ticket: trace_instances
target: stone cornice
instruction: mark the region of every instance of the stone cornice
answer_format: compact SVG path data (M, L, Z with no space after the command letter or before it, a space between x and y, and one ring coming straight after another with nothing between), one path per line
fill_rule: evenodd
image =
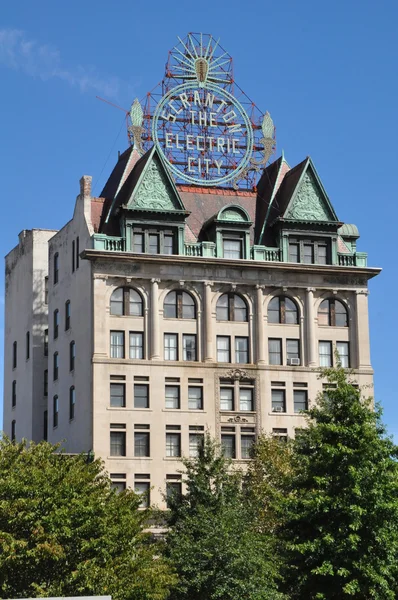
M291 263L259 261L242 259L238 261L228 260L220 258L202 257L195 257L194 260L189 256L177 255L155 255L108 251L88 249L82 253L81 258L94 261L99 260L110 261L113 263L117 260L121 262L130 262L148 264L192 266L199 266L207 267L212 266L221 268L252 269L290 273L314 274L327 275L338 278L340 276L360 276L364 277L368 280L376 276L381 272L382 268L341 266L333 265L295 264ZM333 281L329 282L332 286Z

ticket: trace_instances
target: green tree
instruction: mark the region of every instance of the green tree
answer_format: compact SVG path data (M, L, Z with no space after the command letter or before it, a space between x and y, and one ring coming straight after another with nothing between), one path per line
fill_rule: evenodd
M351 385L343 369L325 369L321 375L336 386L319 397L317 405L308 412L308 427L297 432L294 444L294 471L291 489L285 504L286 519L280 532L286 543L286 575L287 593L294 599L395 599L397 595L398 501L398 477L397 448L385 434L379 406L374 410L370 399L361 398L361 391Z
M207 435L197 458L184 460L187 491L181 498L173 497L170 502L169 529L167 537L167 552L180 579L171 592L174 600L268 600L281 598L276 585L277 569L268 540L258 532L241 489L241 475L231 470L230 461L223 457L214 441Z
M162 600L167 597L169 584L175 581L167 562L159 556L159 549L144 530L147 514L138 510L139 498L131 490L118 494L112 489L100 461L89 462L83 455L73 457L60 454L57 447L44 442L39 444L12 443L5 438L0 444L0 590L2 598L95 595L109 594L116 600Z
M261 434L252 449L252 459L248 467L244 480L245 495L256 522L257 529L265 535L273 536L277 528L281 526L284 518L283 508L285 496L290 486L292 475L292 445L290 441L282 441L277 438L265 434ZM276 545L279 540L275 539Z

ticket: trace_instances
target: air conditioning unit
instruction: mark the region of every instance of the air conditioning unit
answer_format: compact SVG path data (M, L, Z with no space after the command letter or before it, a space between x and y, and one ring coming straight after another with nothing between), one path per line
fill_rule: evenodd
M293 366L299 366L300 364L300 358L288 358L287 360L287 364Z
M273 407L272 412L284 412L283 409L283 407L279 406L275 406L277 407Z

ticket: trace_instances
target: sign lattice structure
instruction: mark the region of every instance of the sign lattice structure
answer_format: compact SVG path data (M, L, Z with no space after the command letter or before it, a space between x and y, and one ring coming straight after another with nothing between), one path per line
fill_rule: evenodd
M130 139L144 152L155 143L172 172L177 183L186 183L203 186L219 186L254 190L260 173L275 150L275 129L269 113L263 114L234 81L232 58L210 34L190 33L170 51L163 80L153 91L147 94L143 110L137 100L132 106L131 115Z

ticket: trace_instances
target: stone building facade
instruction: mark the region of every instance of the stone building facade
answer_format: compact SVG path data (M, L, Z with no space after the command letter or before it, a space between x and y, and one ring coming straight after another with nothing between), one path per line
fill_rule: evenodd
M367 266L367 254L357 251L358 228L339 221L310 158L291 169L283 156L265 168L256 191L176 185L156 146L141 157L133 147L121 155L99 198L91 196L91 178L83 176L72 219L59 231L34 230L21 232L18 245L6 256L6 301L4 404L4 430L10 437L64 442L66 452L92 452L103 459L116 488L133 487L140 493L150 490L150 502L164 507L164 492L180 488L181 455L194 455L205 430L217 438L230 458L243 466L249 459L250 447L261 430L283 438L305 423L301 411L313 402L324 385L316 369L336 363L336 351L359 385L372 384L368 318L368 281L380 271Z

